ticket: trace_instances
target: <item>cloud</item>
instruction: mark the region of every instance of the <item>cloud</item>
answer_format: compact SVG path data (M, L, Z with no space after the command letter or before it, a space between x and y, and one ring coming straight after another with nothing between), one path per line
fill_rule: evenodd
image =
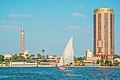
M22 24L20 22L10 21L0 21L0 30L3 31L15 31L19 29L19 26Z
M19 29L19 27L18 26L14 26L10 25L12 26L6 25L0 25L0 30L5 31L15 31Z
M76 31L80 33L81 34L93 34L93 26L83 26L85 27L81 26L72 25L68 27L66 27L64 28L68 31Z
M68 28L72 29L76 29L77 30L81 28L78 26L71 26Z
M0 25L12 25L10 24L15 25L20 24L20 22L12 21L0 21Z
M10 17L18 17L27 18L31 17L31 15L25 14L12 13L12 14L7 15Z
M84 8L86 7L82 5L78 5L79 8Z
M64 29L71 30L79 30L81 28L78 26L72 26L74 25L67 27Z
M75 12L71 14L71 16L78 17L83 17L84 19L85 15L79 12Z

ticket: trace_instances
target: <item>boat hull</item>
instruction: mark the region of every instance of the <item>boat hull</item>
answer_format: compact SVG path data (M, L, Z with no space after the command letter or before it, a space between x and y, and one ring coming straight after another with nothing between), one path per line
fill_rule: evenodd
M68 68L62 67L58 67L60 71L61 70L66 70Z

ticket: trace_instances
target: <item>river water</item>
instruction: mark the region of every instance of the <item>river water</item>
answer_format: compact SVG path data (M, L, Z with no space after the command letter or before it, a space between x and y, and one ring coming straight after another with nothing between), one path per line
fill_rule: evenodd
M0 67L0 80L120 80L120 68L98 68L82 67L70 67L69 70L62 70L64 71L58 70L58 68L56 67Z

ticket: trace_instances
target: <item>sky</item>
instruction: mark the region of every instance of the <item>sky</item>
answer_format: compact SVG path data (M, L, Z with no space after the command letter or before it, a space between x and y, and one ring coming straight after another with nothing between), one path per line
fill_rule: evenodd
M119 0L0 0L0 54L4 54L8 53L15 54L19 54L20 52L20 33L22 24L24 24L25 36L25 50L29 50L32 54L36 55L37 53L41 53L42 55L42 49L46 50L45 51L45 55L56 55L61 56L64 49L69 39L73 36L74 42L75 57L76 56L85 56L85 52L88 48L92 50L93 52L93 19L94 9L99 8L105 7L112 8L114 9L115 19L114 29L115 33L115 52L116 54L120 54L120 48L119 50L120 40L120 9Z

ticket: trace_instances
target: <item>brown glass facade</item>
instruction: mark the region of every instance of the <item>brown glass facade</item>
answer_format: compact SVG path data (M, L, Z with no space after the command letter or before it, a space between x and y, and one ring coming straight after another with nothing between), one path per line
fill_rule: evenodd
M96 57L103 58L113 58L114 52L114 12L112 8L98 8L94 10L94 52Z

